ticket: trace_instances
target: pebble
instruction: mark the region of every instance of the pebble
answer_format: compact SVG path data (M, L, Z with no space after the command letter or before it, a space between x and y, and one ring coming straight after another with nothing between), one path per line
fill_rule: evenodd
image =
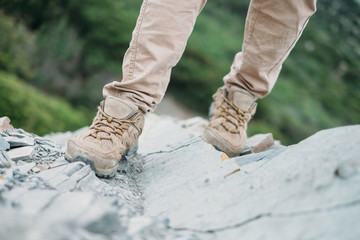
M270 133L266 134L257 134L247 139L244 150L239 154L242 155L253 153L257 153L262 151L273 145L274 143L273 135Z

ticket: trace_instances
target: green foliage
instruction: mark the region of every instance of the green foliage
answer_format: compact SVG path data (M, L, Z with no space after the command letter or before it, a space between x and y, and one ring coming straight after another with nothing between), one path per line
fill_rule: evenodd
M74 130L86 125L89 124L90 116L85 110L76 110L72 108L64 101L46 95L22 82L18 78L13 75L0 71L0 112L2 116L8 116L12 121L13 127L20 127L28 131L42 135L51 132Z
M19 76L27 78L31 78L34 74L31 68L30 61L34 44L34 36L28 31L20 24L16 24L11 18L5 16L0 9L0 70L3 70L15 73Z
M131 38L131 33L138 13L138 9L129 10L125 7L126 1L102 0L55 0L51 1L33 0L18 0L14 1L0 1L0 8L7 14L25 23L35 35L35 44L30 65L35 71L35 77L27 76L22 79L49 93L66 99L76 106L85 106L91 108L97 105L102 97L101 90L104 85L121 75L121 61ZM129 6L136 7L129 1ZM10 31L3 31L5 36Z

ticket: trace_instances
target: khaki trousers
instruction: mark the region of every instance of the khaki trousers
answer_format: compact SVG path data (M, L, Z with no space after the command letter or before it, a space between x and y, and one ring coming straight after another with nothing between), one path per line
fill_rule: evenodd
M130 45L124 57L123 64L123 77L121 82L115 81L106 85L102 91L105 98L109 95L135 103L143 112L153 111L164 95L170 79L171 69L176 65L183 53L188 39L193 29L197 17L207 0L144 0L140 12ZM284 61L297 42L310 17L316 10L316 0L252 0L247 14L242 51L236 54L230 71L223 79L226 87L235 86L243 88L258 98L266 96L272 89L277 79Z

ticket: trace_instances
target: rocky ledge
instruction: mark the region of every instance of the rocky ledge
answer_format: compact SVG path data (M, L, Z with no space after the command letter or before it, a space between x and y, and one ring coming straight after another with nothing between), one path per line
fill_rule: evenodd
M241 156L230 158L202 140L200 136L206 120L195 118L180 121L172 118L148 115L144 132L140 139L138 152L120 163L115 177L111 179L98 179L90 167L81 162L69 163L64 160L65 143L74 133L61 133L40 137L12 127L8 118L0 118L0 239L285 239L360 239L360 126L347 126L321 131L297 144L286 147L273 140L271 134L257 135L250 138Z

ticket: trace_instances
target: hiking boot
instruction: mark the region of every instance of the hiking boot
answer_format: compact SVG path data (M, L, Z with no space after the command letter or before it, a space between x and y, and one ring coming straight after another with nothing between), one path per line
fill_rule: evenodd
M66 154L65 156L68 161L82 161L90 165L95 172L97 176L108 178L114 176L119 162L126 154L129 150L137 146L137 140L142 131L144 124L144 115L139 111L137 106L128 102L110 96L101 102L98 108L98 112L91 126L77 135L73 139L68 141Z
M240 88L231 87L229 91L224 87L218 89L216 93L213 96L213 106L210 112L210 121L203 134L203 139L208 143L213 145L217 148L226 153L230 157L238 156L244 148L247 137L246 131L247 129L247 125L253 115L255 114L257 103L255 102L256 98L246 91Z

